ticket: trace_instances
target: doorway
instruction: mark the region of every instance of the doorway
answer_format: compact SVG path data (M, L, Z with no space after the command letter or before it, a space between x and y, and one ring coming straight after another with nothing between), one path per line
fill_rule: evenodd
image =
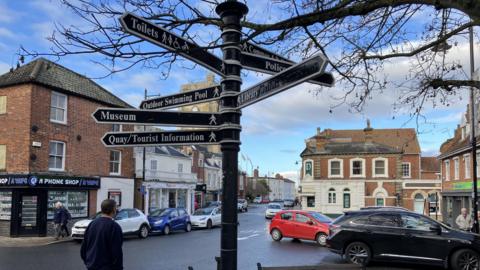
M35 235L42 236L46 236L47 218L47 192L44 190L28 189L30 190L19 190L15 192L13 197L14 203L12 206L12 227L11 236L30 236Z
M169 208L175 208L176 206L176 191L169 191L168 200Z

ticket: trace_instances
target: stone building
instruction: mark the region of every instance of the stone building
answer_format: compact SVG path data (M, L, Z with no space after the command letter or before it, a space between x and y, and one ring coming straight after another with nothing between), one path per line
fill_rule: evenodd
M56 201L61 201L70 212L73 218L86 218L96 213L102 200L109 197L117 200L121 207L133 207L133 176L134 172L132 150L124 148L105 148L100 139L107 131L120 130L121 126L96 124L91 115L98 107L130 107L129 105L89 79L53 62L41 58L0 76L0 235L20 236L27 235L36 235L45 236L53 216L53 206Z
M362 130L338 130L326 129L322 131L318 127L316 135L306 140L306 147L301 154L302 162L300 193L303 209L318 211L327 214L337 215L348 210L357 210L366 206L401 206L422 213L430 214L426 206L428 201L440 191L441 182L435 174L430 172L431 166L423 172L421 150L414 129L373 129L367 120L367 127Z

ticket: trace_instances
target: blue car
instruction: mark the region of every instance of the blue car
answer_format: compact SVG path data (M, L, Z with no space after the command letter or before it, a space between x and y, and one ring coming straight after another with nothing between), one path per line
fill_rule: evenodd
M151 228L151 233L160 232L166 235L170 234L170 232L175 231L183 230L187 232L191 232L192 226L190 221L190 217L187 212L184 208L164 208L160 209L156 209L151 211L148 216L148 220Z

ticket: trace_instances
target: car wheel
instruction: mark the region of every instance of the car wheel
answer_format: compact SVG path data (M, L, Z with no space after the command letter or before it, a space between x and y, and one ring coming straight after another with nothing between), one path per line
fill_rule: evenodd
M211 229L212 227L212 221L209 219L207 222L207 229Z
M280 241L283 237L282 233L277 229L273 229L271 232L271 236L274 241Z
M75 242L80 244L81 242L82 244L82 239L74 239Z
M475 269L479 269L480 267L479 261L480 261L478 253L472 250L468 249L463 249L456 251L452 256L452 266L451 264L453 270L460 270Z
M185 231L188 232L190 232L192 229L191 223L189 221L186 225Z
M370 249L365 243L361 242L353 242L347 246L345 253L346 258L350 263L357 264L362 264L367 265L369 262L371 258L371 253Z
M168 225L166 225L163 230L163 234L165 235L169 235L170 233L170 226Z
M323 246L327 245L326 244L327 235L324 233L318 233L316 236L316 241L319 245Z
M249 207L245 208L245 212L248 212L248 208Z
M149 233L149 230L147 226L146 225L142 225L140 228L139 233L139 238L145 239L145 237L146 239Z

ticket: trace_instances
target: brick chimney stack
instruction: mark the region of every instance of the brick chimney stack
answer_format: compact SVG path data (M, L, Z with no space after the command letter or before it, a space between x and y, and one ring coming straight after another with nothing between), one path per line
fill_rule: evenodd
M373 127L372 129L370 121L371 120L367 119L367 126L368 127L364 128L365 138L365 142L368 143L372 143L373 141Z
M258 166L255 170L254 168L253 176L254 178L258 178L259 177L259 173Z

